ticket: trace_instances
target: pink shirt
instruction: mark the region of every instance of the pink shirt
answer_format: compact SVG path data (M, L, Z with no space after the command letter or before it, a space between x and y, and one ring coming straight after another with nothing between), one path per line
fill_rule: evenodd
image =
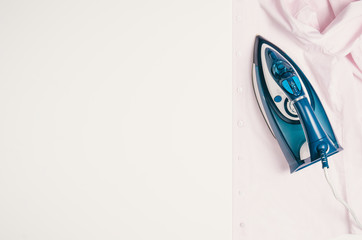
M331 1L263 0L255 1L233 0L233 166L233 239L252 240L327 240L346 233L362 233L353 223L343 206L335 200L324 178L321 164L315 164L291 175L286 161L276 141L270 132L257 105L252 86L251 71L254 37L259 34L277 45L295 61L308 78L318 94L327 113L338 139L344 150L329 159L331 177L337 189L353 208L360 219L362 218L362 7L362 1L351 1L345 0Z

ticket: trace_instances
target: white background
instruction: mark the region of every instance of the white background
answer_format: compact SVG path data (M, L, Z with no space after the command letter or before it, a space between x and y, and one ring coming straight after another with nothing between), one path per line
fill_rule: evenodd
M231 2L222 0L152 1L21 1L0 1L0 223L0 239L122 239L126 240L141 239L198 239L218 240L231 238Z

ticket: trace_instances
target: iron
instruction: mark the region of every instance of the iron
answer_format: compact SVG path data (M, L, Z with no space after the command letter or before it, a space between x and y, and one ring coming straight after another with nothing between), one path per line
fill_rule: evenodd
M334 133L328 117L318 96L307 78L291 58L278 47L260 36L257 36L255 40L253 62L253 85L255 93L259 106L268 125L272 133L278 142L284 155L288 162L291 174L321 160L323 167L328 167L327 157L337 153L343 149L339 144Z

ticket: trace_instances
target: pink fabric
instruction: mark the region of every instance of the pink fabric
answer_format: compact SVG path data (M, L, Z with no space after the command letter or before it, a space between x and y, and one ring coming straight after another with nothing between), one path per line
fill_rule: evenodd
M351 221L344 208L334 198L324 178L321 165L316 164L294 174L290 175L287 163L277 143L271 134L259 110L254 94L250 75L252 60L252 54L255 35L259 34L280 47L297 63L307 76L319 95L323 103L339 141L344 148L342 152L330 158L330 172L337 189L355 210L357 215L362 219L362 8L362 1L336 0L304 0L267 0L251 1L233 0L233 48L235 52L233 59L233 122L233 152L234 156L233 173L234 204L233 213L233 239L254 240L270 239L281 240L302 240L311 239L326 240L347 233L362 233Z

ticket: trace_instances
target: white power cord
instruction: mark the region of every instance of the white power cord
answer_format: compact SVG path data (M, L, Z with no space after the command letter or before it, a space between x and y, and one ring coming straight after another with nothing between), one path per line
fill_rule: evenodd
M328 168L326 167L323 168L325 177L333 193L335 198L345 207L353 218L354 221L357 226L361 229L362 229L362 225L354 212L348 204L337 194L333 185L331 181L330 180L328 172Z

